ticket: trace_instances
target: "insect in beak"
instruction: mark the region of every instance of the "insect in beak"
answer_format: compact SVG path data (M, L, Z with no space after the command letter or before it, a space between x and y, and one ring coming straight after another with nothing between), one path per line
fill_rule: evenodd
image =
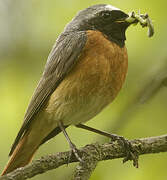
M133 12L131 12L129 13L129 17L127 17L124 21L129 23L131 24L135 24L135 25L139 23L141 23L139 24L143 27L148 27L148 37L152 37L154 34L154 27L152 23L152 21L149 17L147 13L145 14L139 14L141 13L135 14L134 10Z

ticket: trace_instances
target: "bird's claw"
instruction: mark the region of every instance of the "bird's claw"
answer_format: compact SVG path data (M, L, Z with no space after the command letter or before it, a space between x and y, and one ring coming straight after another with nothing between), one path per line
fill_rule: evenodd
M114 135L114 137L112 133L112 140L117 140L122 143L122 144L124 147L126 152L126 156L123 160L123 163L127 162L128 160L132 160L133 162L134 167L138 168L139 167L138 162L138 157L139 157L137 152L133 147L130 141L126 139L122 136Z
M71 158L72 154L74 154L77 160L81 163L83 162L83 161L79 155L78 153L78 149L76 148L75 144L71 143L70 145L71 149L69 158L68 163L68 165Z
M123 138L122 143L123 141L126 153L126 157L123 159L123 163L127 162L128 160L132 160L133 162L133 166L137 168L139 167L138 160L139 157L137 152L133 147L131 143L131 142L126 139Z

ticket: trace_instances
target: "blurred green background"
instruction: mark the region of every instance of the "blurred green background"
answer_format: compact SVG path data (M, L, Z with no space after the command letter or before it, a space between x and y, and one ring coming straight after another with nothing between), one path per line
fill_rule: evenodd
M166 122L167 93L164 87L150 100L138 107L134 113L127 112L134 115L127 115L128 120L124 119L125 109L128 109L129 102L135 98L136 94L145 84L147 80L153 76L154 72L165 63L165 58L167 58L166 33L167 29L166 16L166 0L153 1L138 0L112 0L86 0L82 1L74 0L30 0L26 1L18 0L6 0L0 2L0 101L1 99L0 111L0 172L8 160L8 153L16 135L21 125L26 108L43 70L48 55L57 37L61 32L65 26L79 10L94 4L101 3L111 4L127 12L134 10L137 12L139 8L142 13L148 12L154 23L155 27L155 36L150 39L147 36L147 29L142 29L139 25L130 27L127 32L127 39L126 44L129 56L129 69L127 78L124 86L116 100L101 113L89 122L87 124L102 130L105 130L122 135L130 139L151 136L157 136L166 133L167 120ZM165 180L167 177L167 153L141 156L139 161L140 169L135 169L130 161L123 165L121 159L114 160L110 161L100 162L92 175L91 180L117 180L121 179L128 180ZM100 137L93 133L78 129L74 127L70 127L67 131L75 144L80 147L93 142L109 142L109 139ZM35 156L35 159L48 154L68 150L69 148L64 136L60 134L41 147ZM31 179L38 180L54 179L61 180L65 180L69 178L76 164L62 167L37 176ZM117 120L121 118L125 122L124 125ZM112 131L115 126L120 127Z

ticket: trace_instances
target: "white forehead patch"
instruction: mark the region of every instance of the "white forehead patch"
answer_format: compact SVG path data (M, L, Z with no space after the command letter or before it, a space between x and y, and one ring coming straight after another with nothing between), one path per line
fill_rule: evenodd
M107 5L105 6L106 10L112 11L113 10L121 10L111 5Z

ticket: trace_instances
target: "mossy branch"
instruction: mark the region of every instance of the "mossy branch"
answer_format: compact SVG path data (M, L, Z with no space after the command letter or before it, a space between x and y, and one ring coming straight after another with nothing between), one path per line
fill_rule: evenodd
M83 160L83 162L78 165L75 170L75 172L72 178L72 180L88 180L96 166L99 161L108 160L119 158L122 158L126 156L126 152L125 148L121 142L119 141L114 141L114 142L102 144L90 144L80 149L78 153ZM32 163L22 168L19 168L12 172L8 174L1 177L0 176L0 180L24 180L35 176L35 175L43 173L49 170L55 169L59 167L68 163L71 163L79 161L72 155L70 158L70 151L66 151L68 152L62 152L55 154L46 156L41 158L41 159L33 161ZM163 135L163 136L152 137L132 140L130 141L133 147L138 153L139 155L146 154L165 152L167 152L167 135Z

